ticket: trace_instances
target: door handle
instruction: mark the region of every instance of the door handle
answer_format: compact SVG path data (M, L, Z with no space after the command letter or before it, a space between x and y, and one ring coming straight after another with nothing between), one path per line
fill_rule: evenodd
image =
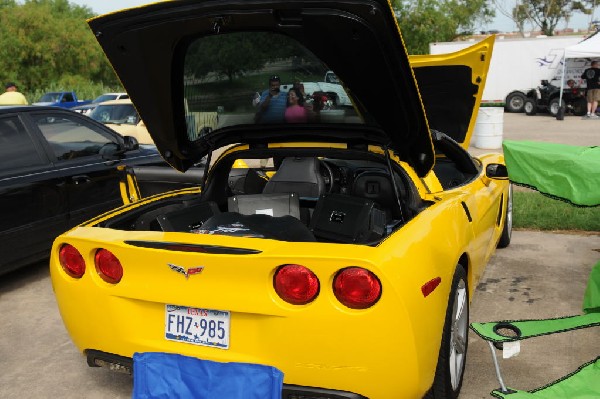
M84 184L90 183L92 180L86 175L78 175L71 177L71 179L75 185Z

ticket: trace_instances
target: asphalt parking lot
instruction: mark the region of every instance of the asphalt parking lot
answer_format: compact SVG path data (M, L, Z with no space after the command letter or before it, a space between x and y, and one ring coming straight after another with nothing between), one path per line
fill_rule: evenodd
M48 268L43 262L0 278L0 313L2 320L0 331L0 398L131 398L132 377L86 366L85 360L76 350L65 330L58 312L50 283ZM593 234L551 233L519 230L514 232L511 245L505 249L498 250L491 260L476 290L471 310L470 321L506 320L524 318L556 317L580 313L585 284L591 267L600 259L600 232ZM547 383L575 369L583 363L599 355L600 327L532 339L523 343L518 357L501 362L505 381L510 386L522 389L530 389ZM504 138L515 140L536 140L581 145L600 145L600 121L588 120L567 116L563 122L541 115L530 117L520 114L506 114L504 120ZM489 391L498 387L488 346L472 333L469 339L469 353L461 399L489 398ZM496 150L472 148L474 154Z

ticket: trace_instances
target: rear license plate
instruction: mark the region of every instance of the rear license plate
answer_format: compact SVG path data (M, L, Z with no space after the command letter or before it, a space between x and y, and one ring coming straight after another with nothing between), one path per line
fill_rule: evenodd
M230 323L230 312L216 310L195 308L173 305L166 305L165 312L165 337L167 340L183 342L199 345L215 347L223 349L228 349L229 345Z

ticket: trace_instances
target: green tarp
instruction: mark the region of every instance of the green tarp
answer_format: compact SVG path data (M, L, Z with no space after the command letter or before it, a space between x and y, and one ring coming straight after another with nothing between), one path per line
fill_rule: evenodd
M588 147L540 142L503 140L503 149L510 180L514 183L532 188L543 194L566 201L576 206L600 206L600 147L596 146Z
M588 280L588 284L585 292L583 304L583 311L586 313L600 313L600 262L598 262L592 269Z

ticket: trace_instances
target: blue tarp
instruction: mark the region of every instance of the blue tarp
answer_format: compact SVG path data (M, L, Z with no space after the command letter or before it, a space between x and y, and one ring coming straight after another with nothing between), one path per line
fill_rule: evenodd
M275 367L257 364L241 363L221 363L175 354L153 352L135 353L133 357L134 366L133 370L134 378L133 399L155 399L162 398L166 399L181 398L208 399L281 399L283 380L283 373Z

